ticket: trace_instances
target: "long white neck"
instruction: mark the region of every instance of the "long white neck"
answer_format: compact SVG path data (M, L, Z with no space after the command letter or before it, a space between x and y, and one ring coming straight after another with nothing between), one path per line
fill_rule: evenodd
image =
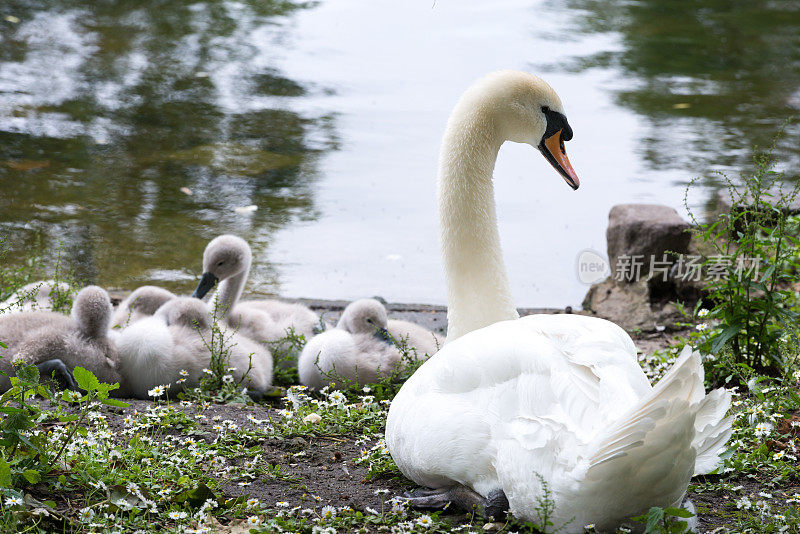
M234 307L240 298L250 270L250 264L248 263L243 271L224 280L220 283L218 292L215 296L216 302L212 301L212 305L216 305L215 313L218 318L223 318L227 316Z
M450 117L443 141L439 159L438 190L440 237L448 290L448 342L469 332L503 320L515 319L519 317L513 302L500 244L492 179L494 166L500 146L505 140L487 112L479 108L468 111L460 104Z

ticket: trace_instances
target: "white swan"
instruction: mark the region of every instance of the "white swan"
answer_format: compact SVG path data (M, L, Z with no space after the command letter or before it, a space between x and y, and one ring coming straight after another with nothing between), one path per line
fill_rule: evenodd
M227 351L229 355L229 365L234 369L231 374L237 382L242 380L252 398L259 400L270 389L272 378L272 357L265 347L223 326L217 333L217 342L212 342L211 317L206 304L198 299L187 297L176 297L163 304L153 316L142 319L120 332L117 341L119 356L119 371L123 375L133 397L143 399L149 398L148 391L159 385L169 385L169 391L174 394L184 388L198 386L204 370L210 366L213 348L217 351ZM183 376L180 371L186 371L189 375Z
M209 302L211 307L216 309L217 317L226 319L228 323L241 333L259 342L274 343L286 337L289 328L309 339L313 336L320 324L320 319L318 315L303 305L283 302L271 299L267 300L239 301L250 270L252 259L251 249L245 240L233 235L223 235L215 238L207 245L203 257L203 275L193 295L197 298L203 298L218 281L219 288ZM277 362L280 366L294 363L295 353L289 361ZM273 347L276 352L281 351L282 346Z
M298 371L301 384L313 389L318 389L337 379L362 385L376 382L382 377L389 376L402 359L402 353L395 345L386 329L387 323L387 313L385 308L378 300L362 299L349 304L345 309L336 328L326 330L311 339L302 350L298 360Z
M152 316L163 304L172 299L177 298L175 294L163 288L155 286L145 285L138 288L119 304L112 318L111 327L115 329L124 328L146 317Z
M37 365L42 376L49 376L54 372L60 385L74 389L78 389L71 374L74 367L81 366L93 372L102 383L121 383L122 388L111 392L116 396L127 396L127 390L116 367L117 354L115 344L109 337L109 325L112 309L109 297L105 290L96 286L89 286L82 289L75 298L71 317L58 313L46 311L35 311L17 314L0 315L0 340L7 344L7 349L0 348L0 370L14 377L13 361L18 359L27 364ZM0 375L0 391L6 391L10 386L9 378Z
M57 282L53 280L43 280L27 284L13 293L4 301L0 303L0 313L11 313L26 312L38 310L45 311L49 311L53 309L52 297L74 297L75 293L71 286L65 282Z
M636 362L634 343L621 328L605 320L575 315L536 315L519 319L512 301L500 249L493 196L492 173L499 147L506 139L536 146L575 190L579 182L568 161L562 143L573 136L556 92L538 78L521 72L503 71L485 76L465 92L449 118L439 163L439 208L443 256L448 282L449 342L406 382L390 406L385 438L392 457L405 476L432 490L408 498L413 506L437 506L449 501L482 506L490 516L508 508L517 517L538 522L545 484L556 506L550 519L558 532L582 532L584 525L594 523L602 532L654 507L679 505L692 475L713 469L730 434L731 419L722 419L730 404L730 395L722 389L705 395L700 357L687 348L666 376L653 388Z

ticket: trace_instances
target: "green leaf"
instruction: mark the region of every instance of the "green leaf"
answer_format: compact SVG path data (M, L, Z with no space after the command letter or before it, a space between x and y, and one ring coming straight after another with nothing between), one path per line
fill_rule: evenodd
M657 507L651 507L647 515L646 529L645 531L646 533L657 532L659 524L664 516L664 509Z
M694 517L694 514L687 510L682 508L669 507L664 510L664 514L668 516L684 518L689 518Z
M797 393L791 388L787 388L785 391L786 393L790 398L795 405L795 406L800 405L800 395Z
M11 487L11 470L9 465L4 458L0 457L0 487Z
M714 340L711 350L712 354L717 354L724 346L728 341L740 332L742 326L736 324L726 326Z
M21 381L33 384L38 384L39 379L40 375L37 367L33 365L26 365L16 370L16 375Z
M73 375L79 387L87 391L94 391L98 389L100 382L92 372L79 366L74 368Z
M105 398L107 399L101 399L100 402L105 405L113 406L123 408L130 406L128 405L130 404L119 400L110 398Z
M29 483L34 484L38 483L41 479L41 475L38 470L28 469L21 474Z
M12 413L3 419L2 424L2 428L5 430L18 431L30 428L32 424L29 417L24 413L16 412L18 413Z
M6 349L8 348L6 344L4 342L0 341L0 347Z
M192 507L198 507L204 503L207 499L214 499L219 501L211 490L205 485L205 484L200 483L196 488L185 491L175 496L173 502L180 504L187 503Z

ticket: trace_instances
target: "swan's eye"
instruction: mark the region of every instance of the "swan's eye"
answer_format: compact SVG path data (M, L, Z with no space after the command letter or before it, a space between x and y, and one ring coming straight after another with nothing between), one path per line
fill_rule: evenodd
M217 264L218 267L223 266L225 262L224 259L223 261L219 261Z
M366 319L367 323L372 324L373 324L373 320L370 318L368 318Z
M551 109L547 106L542 106L541 109L543 113L547 114L550 110Z

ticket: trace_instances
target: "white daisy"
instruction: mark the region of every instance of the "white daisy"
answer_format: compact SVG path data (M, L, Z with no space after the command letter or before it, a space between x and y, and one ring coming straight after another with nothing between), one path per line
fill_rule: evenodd
M165 393L168 386L164 385L159 385L148 391L148 396L153 397L159 397Z
M342 404L346 401L346 397L340 390L336 390L329 394L328 397L329 401L335 404Z
M24 503L23 499L19 497L15 496L11 496L11 497L6 498L5 503L6 506L14 506L23 505Z
M772 431L773 427L770 423L764 422L760 422L762 423L757 424L755 428L755 435L758 437L766 436Z
M81 520L82 521L86 522L90 521L94 518L95 514L94 510L88 507L87 507L80 510L78 515Z

